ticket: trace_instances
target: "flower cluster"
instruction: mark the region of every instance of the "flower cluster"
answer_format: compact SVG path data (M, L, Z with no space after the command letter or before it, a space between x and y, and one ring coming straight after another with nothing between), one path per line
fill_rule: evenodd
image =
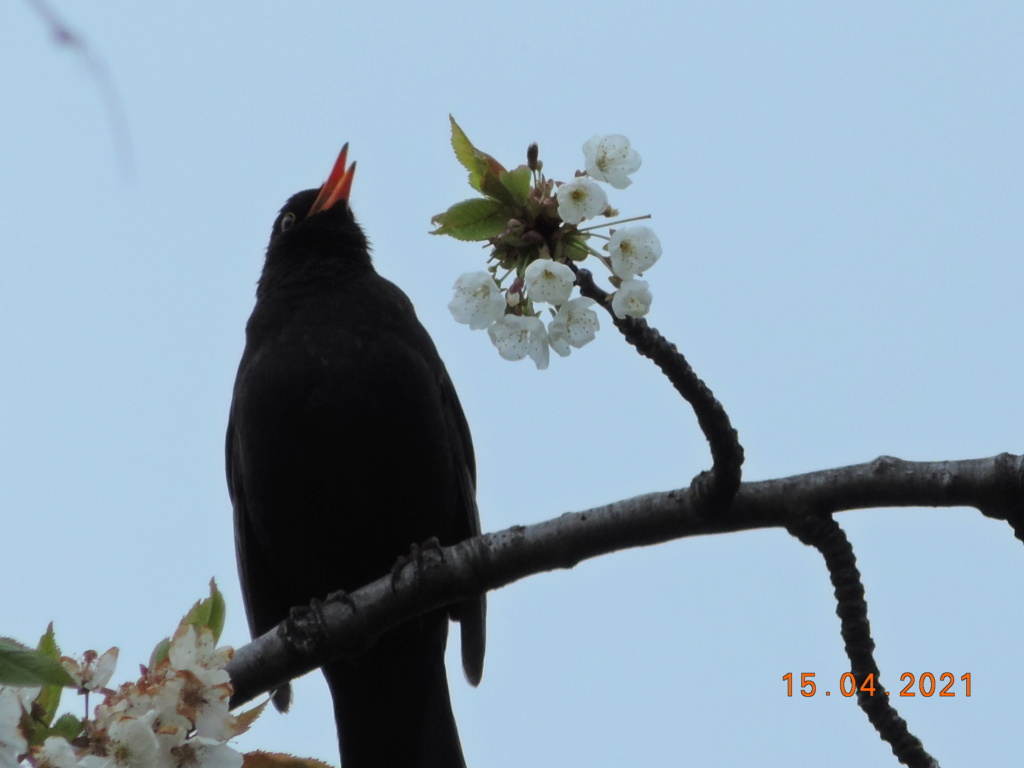
M231 647L216 647L216 629L194 619L198 604L179 626L173 637L160 643L138 681L122 685L116 690L106 689L118 657L116 647L101 655L91 650L81 660L63 657L59 660L81 694L98 693L105 695L90 718L80 720L68 714L53 721L56 704L51 687L0 687L0 768L241 768L244 757L225 743L246 730L262 710L262 706L237 716L230 713L228 704L232 690L225 667L232 655Z
M617 216L600 181L622 190L631 184L630 175L639 169L642 160L624 136L595 136L583 145L585 169L565 184L545 178L535 143L528 149L527 164L508 171L489 155L475 148L452 118L452 143L457 157L470 173L470 184L484 196L460 202L432 219L438 228L432 234L446 234L464 241L486 241L491 247L488 270L464 274L456 281L449 309L456 321L485 330L503 358L514 361L530 357L539 369L547 368L551 348L562 357L594 340L599 325L592 298L571 297L576 279L575 264L593 256L607 268L614 288L610 307L618 318L646 316L652 300L648 283L638 278L661 257L661 245L654 231L645 225L611 229L615 225L649 217L638 217L585 226L580 225L596 218ZM599 252L590 244L594 238L606 241ZM540 310L546 306L549 318L545 324ZM596 231L608 228L608 235Z

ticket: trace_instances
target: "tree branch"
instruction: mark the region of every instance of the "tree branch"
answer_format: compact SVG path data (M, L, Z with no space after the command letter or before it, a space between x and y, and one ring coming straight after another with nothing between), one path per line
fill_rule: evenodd
M616 327L637 351L654 362L693 409L699 425L709 444L713 465L712 470L700 473L691 483L691 488L696 494L702 509L706 506L725 510L740 485L744 452L726 411L703 380L699 378L677 347L641 318L619 318L613 313L610 295L597 286L590 271L578 268L570 261L570 267L574 270L581 294L598 302L610 315Z
M806 545L816 548L823 556L834 588L844 647L850 661L858 703L883 740L890 744L893 753L901 763L912 768L938 768L938 763L925 749L921 741L909 731L907 724L898 714L881 682L881 674L874 657L875 644L871 636L865 594L852 545L837 522L830 515L807 515L801 520L790 523L788 531Z
M329 601L322 606L323 632L301 645L287 641L281 626L237 650L228 668L235 690L231 706L238 706L339 656L358 655L381 633L430 610L498 588L535 573L576 566L580 561L619 550L693 536L775 527L788 527L809 513L826 514L855 509L890 507L973 507L990 517L1011 521L1019 539L1024 509L1024 457L1004 453L990 458L939 462L910 462L883 456L873 462L741 485L726 514L707 514L690 488L647 494L528 526L518 526L473 538L443 549L425 550L418 566L408 565L394 577L383 577L342 600Z
M110 121L123 172L126 178L131 179L134 175L134 164L130 133L125 115L113 81L104 63L91 49L83 38L72 30L69 26L45 0L27 0L45 23L57 45L71 50L78 54L96 82L105 105Z

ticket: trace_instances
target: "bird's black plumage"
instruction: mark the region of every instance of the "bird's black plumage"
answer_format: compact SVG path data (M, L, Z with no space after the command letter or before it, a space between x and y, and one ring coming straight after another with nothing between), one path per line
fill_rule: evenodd
M353 169L346 170L344 152L337 168L323 188L296 193L286 204L274 223L233 393L226 444L228 486L233 503L239 571L251 632L262 634L287 617L289 610L338 590L352 591L386 574L411 545L435 537L446 545L479 533L475 496L475 466L469 429L448 373L405 293L374 271L365 238L346 201ZM470 683L480 682L484 649L484 602L482 598L423 616L381 637L363 657L339 660L323 667L334 701L343 768L446 768L465 765L449 699L444 663L449 617L461 621L463 665Z

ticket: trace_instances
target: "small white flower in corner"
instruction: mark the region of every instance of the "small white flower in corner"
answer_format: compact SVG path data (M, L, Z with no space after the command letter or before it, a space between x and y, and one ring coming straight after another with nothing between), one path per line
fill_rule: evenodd
M535 363L538 369L546 369L549 361L548 335L541 320L537 317L506 315L488 329L488 334L499 353L505 360L516 361L529 356Z
M607 209L608 205L607 195L601 187L593 181L585 177L576 177L573 181L563 184L557 188L556 193L559 215L564 222L573 225L578 224L584 219L590 219L599 215Z
M505 299L498 285L487 271L480 271L464 274L458 278L454 286L455 294L448 307L453 317L457 322L467 324L474 330L487 328L504 315Z
M640 168L642 160L639 154L631 148L628 138L621 135L611 135L607 136L594 136L583 145L587 174L594 179L607 182L617 189L624 189L633 182L628 176Z
M619 290L614 295L612 302L612 308L615 315L621 319L628 317L643 317L648 313L652 300L652 296L647 282L635 279L622 280Z
M244 761L243 756L230 747L216 740L203 737L197 737L191 739L172 753L173 757L177 758L176 767L181 768L241 768Z
M551 348L562 357L569 356L572 347L580 348L594 339L599 326L597 313L590 308L596 301L585 297L579 297L562 305L548 326L549 340Z
M110 649L100 656L95 650L86 651L81 660L70 657L61 657L61 663L80 689L91 691L97 691L105 688L112 676L117 664L119 650L115 647Z
M152 727L157 715L156 710L151 710L141 717L123 716L111 724L107 730L108 740L105 756L89 755L83 758L79 763L80 768L133 768L137 766L156 766L159 744Z
M36 766L47 766L51 768L77 768L79 761L73 749L66 739L56 736L50 736L45 739L36 758Z
M575 278L571 268L564 264L547 259L537 259L526 268L524 275L524 281L527 294L534 302L542 302L558 306L567 301L572 290Z
M635 226L617 230L611 236L608 247L612 269L615 275L623 279L627 279L642 274L656 263L661 256L662 248L659 239L651 228L644 226Z
M23 713L22 703L16 691L10 688L0 687L0 766L6 767L19 765L18 757L26 752L28 748L28 743L21 731L20 723Z

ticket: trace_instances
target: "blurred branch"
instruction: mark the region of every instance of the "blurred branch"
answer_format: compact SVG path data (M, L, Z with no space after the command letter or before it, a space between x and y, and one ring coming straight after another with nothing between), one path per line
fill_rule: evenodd
M27 0L46 25L57 45L71 50L79 56L97 83L109 118L123 174L128 178L134 177L134 161L127 121L113 82L103 62L92 51L83 38L73 31L45 0Z
M1024 515L1024 457L1004 453L987 459L912 463L887 456L862 464L741 485L726 514L708 514L690 488L647 494L528 526L516 526L437 550L425 549L418 564L378 580L341 600L328 601L316 611L319 626L302 642L302 652L281 626L239 649L228 667L235 689L232 706L239 705L337 657L361 653L381 633L430 610L504 586L532 574L573 567L581 561L615 551L689 537L799 524L808 514L827 514L856 509L891 507L973 507L994 518L1018 522Z

